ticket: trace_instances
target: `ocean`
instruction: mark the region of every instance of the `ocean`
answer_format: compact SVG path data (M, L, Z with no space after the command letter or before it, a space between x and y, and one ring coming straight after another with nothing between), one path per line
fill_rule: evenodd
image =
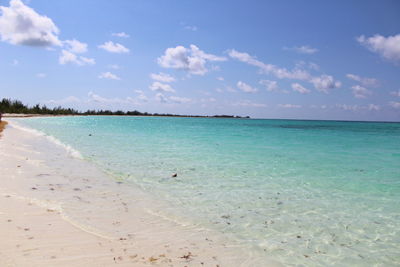
M97 167L108 175L109 179L120 183L126 191L139 189L149 197L163 203L163 209L147 210L165 219L186 225L217 231L246 250L258 252L289 266L400 266L400 123L280 120L152 117L76 116L72 117L47 117L20 119L16 120L20 125L40 131L65 148L67 153Z

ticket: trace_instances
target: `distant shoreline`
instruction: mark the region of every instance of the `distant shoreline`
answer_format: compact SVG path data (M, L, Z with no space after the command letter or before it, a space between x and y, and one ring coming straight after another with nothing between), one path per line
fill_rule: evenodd
M180 118L178 117L185 118L221 118L242 119L251 119L249 116L241 117L242 116L224 115L214 115L210 116L194 115L164 115L160 114L154 115L120 115L114 114L116 115L98 114L35 114L13 113L5 113L1 115L4 118L19 118L40 117L54 117L75 116L98 116L119 117L175 117Z
M72 117L81 116L85 117L92 116L118 117L160 117L160 118L164 117L185 118L199 118L222 119L240 119L263 120L273 120L278 121L276 120L295 121L306 121L325 122L323 121L332 122L345 122L352 123L356 122L363 123L400 123L400 121L363 121L355 120L321 119L304 119L282 118L252 118L248 116L242 117L238 116L222 115L207 116L197 115L159 115L161 114L155 115L115 115L97 114L99 115L91 114L56 114L58 115L50 114L35 114L13 113L3 113L2 116L4 118L20 118L43 117Z

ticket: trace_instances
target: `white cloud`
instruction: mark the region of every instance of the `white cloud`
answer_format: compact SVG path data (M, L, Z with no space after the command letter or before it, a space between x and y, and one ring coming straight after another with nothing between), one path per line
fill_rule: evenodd
M62 50L61 53L61 55L59 57L59 63L63 65L65 64L72 63L82 66L83 65L91 65L95 64L95 60L91 58L81 57L83 56L78 56L71 52L66 50Z
M313 62L297 61L295 65L295 68L298 69L307 68L311 70L319 71L320 69L319 65Z
M121 80L118 76L110 72L105 72L101 73L98 77L98 78L103 79Z
M391 61L399 63L400 61L400 34L392 36L385 37L381 35L377 34L373 36L368 38L363 35L357 38L357 41L371 51L377 53L382 56L382 57Z
M260 68L261 71L266 74L272 74L280 79L284 78L293 79L306 80L310 79L310 74L306 71L298 69L294 69L293 71L288 71L287 69L276 66L271 64L267 64L262 62L258 60L246 53L239 52L235 50L229 50L229 56L240 61Z
M77 56L74 54L66 50L62 50L62 53L59 58L59 63L61 64L74 63L79 65L79 61Z
M15 59L14 59L12 63L13 66L15 66L19 65L19 61Z
M122 68L118 65L116 64L115 64L108 65L108 68L114 69L118 69Z
M148 98L147 97L142 90L135 90L135 91L138 95L137 99L138 99L143 102L148 102Z
M141 94L137 97L140 101L144 102L148 102L148 100L147 96L143 95L145 94Z
M82 64L83 65L87 64L88 65L93 65L95 64L95 60L93 58L89 58L81 56L79 58Z
M249 100L242 100L238 102L231 104L234 106L251 107L261 108L266 107L267 107L267 105L262 103L256 103Z
M36 76L38 78L43 78L47 77L47 74L43 73L37 73Z
M283 108L299 108L303 107L301 105L289 104L278 104L278 107Z
M308 63L308 68L312 69L313 70L318 71L320 68L318 64L311 62Z
M341 82L337 81L335 81L333 77L329 75L322 75L318 77L313 77L310 81L314 86L317 90L326 93L328 93L330 89L333 89L341 87Z
M201 50L195 45L190 45L190 48L186 48L182 46L178 46L174 48L166 48L164 55L158 58L158 63L161 67L168 68L178 69L187 71L192 74L197 75L204 75L208 70L206 66L207 61L225 61L226 58L208 54Z
M165 83L172 82L176 81L177 80L173 77L171 75L160 72L159 74L153 74L155 73L150 74L151 79L162 82L167 82Z
M394 108L396 109L400 109L400 102L391 101L390 103L389 101L389 105Z
M161 103L167 103L168 100L167 99L162 93L157 93L155 97L156 101L160 102Z
M31 8L27 6L20 0L10 0L10 7L0 6L2 13L0 17L0 30L1 40L16 45L21 45L45 47L52 46L60 46L61 42L58 38L59 30L50 18L41 15Z
M120 32L118 33L112 33L112 37L113 36L124 38L128 38L131 36L124 32Z
M169 99L170 100L175 103L179 103L180 104L184 103L188 103L192 101L190 98L181 97L175 96L170 96Z
M83 65L93 65L95 64L95 60L93 58L89 58L81 56L77 56L76 54L82 53L86 53L87 51L87 44L74 39L72 40L67 40L62 42L65 49L61 50L61 54L59 57L59 63L62 64L72 63L75 64L82 66Z
M359 98L365 98L372 93L372 92L367 89L364 87L357 85L351 87L354 97Z
M380 110L380 106L378 105L373 104L369 104L368 106L368 110L373 111L379 111Z
M197 31L199 29L195 26L184 26L184 29L187 30L193 31Z
M108 41L103 44L98 46L100 48L112 53L129 53L130 51L129 49L122 45L121 44L112 42L113 41Z
M336 104L336 107L343 110L350 111L357 111L361 109L362 109L362 107L357 105L353 105L341 104Z
M396 91L398 92L394 91L390 92L391 95L395 96L400 97L400 90Z
M241 81L238 81L237 83L237 87L244 92L249 93L255 93L259 90L256 88L254 88L247 84Z
M318 49L310 47L311 46L304 45L302 46L297 46L289 48L288 47L284 47L284 50L290 50L294 51L298 53L305 54L313 54L319 51L318 50Z
M220 76L216 78L216 79L220 81L224 81L224 78Z
M259 83L260 84L265 86L267 90L268 91L272 92L273 91L278 91L279 89L278 85L276 81L266 80L260 80Z
M63 41L63 43L66 47L67 50L73 53L77 54L79 53L83 53L87 52L87 44L85 43L83 43L77 40L73 39L74 40L69 40Z
M212 102L216 102L217 100L215 98L211 97L207 98L202 98L201 97L200 102L205 103Z
M60 100L51 100L47 101L48 104L57 105L61 105L75 103L80 103L81 101L80 99L74 96L70 96Z
M302 94L306 94L311 93L311 90L308 89L304 87L298 83L292 83L291 86L293 90L294 91L298 92Z
M287 78L285 79L303 80L312 83L317 90L323 92L328 93L330 89L338 88L342 85L339 81L335 81L332 76L324 74L320 76L313 76L305 70L300 69L296 68L290 71L285 68L281 68L275 65L269 64L264 63L260 61L246 53L239 52L235 50L229 50L229 56L242 62L258 67L262 73L271 74L280 79Z
M137 105L141 103L137 101L137 99L131 97L121 98L108 98L102 97L98 95L93 93L94 92L89 92L88 95L88 102L94 102L105 105L118 105L119 108L121 104L122 105Z
M379 81L377 79L373 78L361 77L357 75L353 74L346 74L346 77L352 80L359 82L363 85L369 87L375 87L379 86Z
M168 84L161 83L157 81L155 82L154 82L148 87L153 91L161 91L166 92L175 93L175 90Z

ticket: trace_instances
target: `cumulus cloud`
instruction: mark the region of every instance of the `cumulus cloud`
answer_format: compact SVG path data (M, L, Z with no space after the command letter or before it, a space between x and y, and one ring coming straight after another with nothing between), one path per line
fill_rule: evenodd
M98 103L104 105L117 105L119 108L120 106L121 105L138 105L141 103L136 99L131 97L121 98L109 98L103 97L92 92L89 92L88 95L88 101L86 102L93 102Z
M400 97L400 90L396 91L398 92L394 91L390 92L391 95L398 97Z
M168 101L166 97L161 93L157 93L155 97L156 101L160 102L161 103L167 103Z
M43 78L47 77L47 74L43 73L37 73L36 76L38 78Z
M296 69L292 71L270 64L264 63L251 56L247 53L239 52L233 49L228 52L229 56L240 61L260 68L261 71L266 74L272 74L280 79L284 78L293 79L306 80L310 78L310 74L304 70Z
M225 61L226 58L208 54L201 50L195 45L190 45L190 48L186 48L182 46L178 46L174 48L166 48L164 55L158 58L158 63L161 67L168 68L178 69L187 71L192 74L197 75L204 75L208 70L205 64L209 61Z
M285 68L282 68L272 64L267 64L260 61L255 58L247 53L239 52L233 49L228 52L229 56L240 61L259 68L262 73L267 74L271 74L280 79L286 78L287 79L301 80L306 81L312 83L317 90L323 92L328 93L330 89L338 88L342 85L340 82L335 80L332 76L324 74L320 76L313 76L307 71L302 69L296 68L290 71Z
M183 97L174 96L170 96L169 99L171 101L175 103L183 104L184 103L188 103L192 101L192 99Z
M176 81L177 80L173 77L171 75L160 72L159 74L153 74L155 73L150 74L151 79L161 82L167 82L165 83L172 82Z
M120 32L118 33L112 33L112 36L124 38L128 38L131 36L124 32Z
M380 55L384 58L393 62L400 63L400 34L392 36L385 37L381 35L377 34L371 37L365 37L364 35L357 37L357 41L371 51L376 53Z
M318 49L310 47L311 46L304 45L302 46L289 47L284 47L284 50L289 50L294 51L298 53L305 54L313 54L319 51L318 50Z
M93 65L95 64L95 60L93 58L89 58L81 56L80 55L79 60L82 62L80 63L84 63L81 65Z
M238 81L237 83L237 87L244 92L249 93L255 93L259 90L256 88L254 88L247 84L241 81Z
M333 77L329 75L322 75L320 76L311 78L310 81L314 86L317 90L326 93L328 93L330 89L333 89L341 87L341 82L337 81L335 81Z
M220 76L216 78L216 79L220 81L224 81L224 78Z
M103 79L121 80L118 76L110 72L105 72L101 73L98 77L98 78Z
M278 104L278 107L283 108L289 108L287 109L295 108L299 108L303 107L301 105L289 104Z
M336 104L336 107L343 110L350 111L356 111L362 109L362 107L357 105L353 105L341 104Z
M120 69L121 67L119 65L115 64L112 64L108 65L108 68L115 69Z
M191 26L187 25L189 26L184 26L185 31L186 30L192 31L196 31L199 29L195 26Z
M235 106L249 107L253 107L260 108L267 107L267 105L262 103L256 103L249 100L241 100L241 101L233 103L232 105Z
M293 91L298 92L302 94L306 94L311 93L311 90L308 89L304 87L298 83L294 83L292 84L291 85L291 86L293 90Z
M59 63L63 65L66 64L70 63L75 64L80 66L87 65L91 65L95 64L95 60L91 58L87 58L82 56L78 56L71 52L66 50L62 50L61 53L61 55L59 57Z
M142 90L136 90L134 91L138 94L137 99L138 99L143 102L148 102L148 98L147 97Z
M279 89L278 85L276 81L266 80L260 80L259 83L260 84L266 87L267 91L278 91Z
M381 109L379 105L371 104L368 105L368 110L373 111L379 111Z
M100 48L112 53L129 53L130 51L130 50L121 44L112 42L113 41L108 41L103 44L98 46Z
M61 42L58 38L59 30L52 20L46 16L41 15L31 8L27 6L20 0L11 0L8 8L5 6L0 6L2 14L0 17L0 30L1 40L16 45L22 45L43 47L54 46L60 46Z
M83 43L77 40L73 39L74 40L69 40L63 41L63 43L67 50L73 53L77 54L82 53L86 53L87 51L87 44L85 43Z
M353 74L346 74L346 77L352 80L359 82L363 85L369 87L378 87L379 85L379 81L377 79L373 78L361 77L357 75Z
M366 88L359 85L356 85L351 87L354 97L359 98L365 98L372 93L372 92L367 89Z
M93 58L89 58L81 56L77 56L76 54L85 53L87 52L87 44L74 39L72 40L67 40L62 42L64 48L66 48L61 51L61 53L59 57L59 63L63 65L66 64L70 63L75 64L80 66L87 65L93 65L95 64L95 60Z
M396 109L400 109L400 102L391 101L390 103L389 101L389 105L394 108Z
M155 82L154 82L148 87L153 91L161 91L166 92L175 93L175 91L169 84L165 84L157 81Z
M81 101L80 99L74 96L68 96L68 97L58 100L51 100L47 101L47 103L55 105L69 104L72 103L80 103Z

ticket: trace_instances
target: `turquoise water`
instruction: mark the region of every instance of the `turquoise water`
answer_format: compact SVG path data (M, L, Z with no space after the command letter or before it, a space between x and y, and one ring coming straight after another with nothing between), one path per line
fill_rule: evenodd
M222 119L137 117L74 117L34 118L18 120L24 125L34 128L54 137L78 150L86 160L96 164L113 178L124 182L126 186L138 186L151 195L168 203L162 215L174 220L220 231L236 242L250 250L258 250L288 265L324 266L328 265L347 266L394 266L400 263L400 123L383 123L311 121ZM177 173L177 178L171 178L172 173Z

